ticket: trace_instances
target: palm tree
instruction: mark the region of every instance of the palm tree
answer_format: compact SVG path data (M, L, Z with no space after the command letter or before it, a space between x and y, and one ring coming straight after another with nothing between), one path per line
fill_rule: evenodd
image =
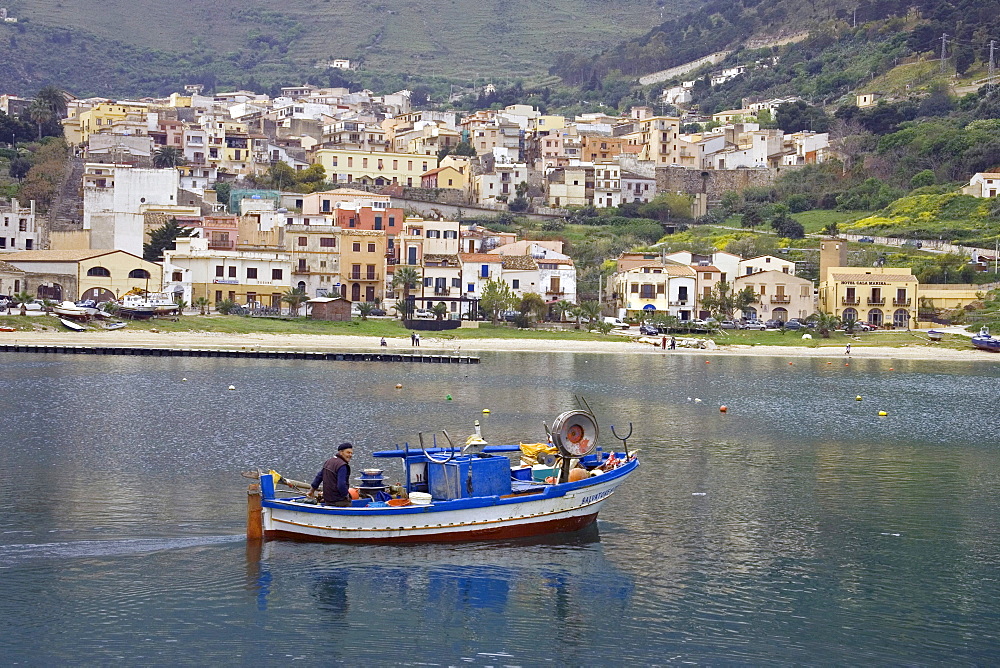
M40 100L37 99L30 104L26 111L29 118L36 124L39 141L42 137L42 126L50 121L54 117L54 113L50 107Z
M447 305L443 302L439 302L430 309L435 316L436 320L440 321L444 319L448 314L448 309Z
M26 314L26 304L32 301L34 297L30 292L22 291L13 295L12 298L13 303L20 305L20 315L25 316Z
M173 168L186 163L186 160L177 148L172 146L162 146L155 149L153 157L153 165L157 168Z
M817 312L810 317L815 321L817 332L824 338L830 338L831 332L839 326L841 321L839 317L831 313Z
M420 280L420 276L416 269L409 267L396 267L392 281L393 289L401 287L403 291L403 306L396 309L400 312L402 319L408 319L412 309L412 305L409 298L410 290L415 287Z
M174 303L177 307L177 314L182 315L184 310L189 304L181 297L179 296L174 299Z
M194 306L199 308L199 315L205 315L211 304L210 300L206 297L199 297L194 300Z
M289 305L289 315L293 315L297 316L299 307L308 300L308 296L305 294L305 290L300 288L293 288L282 295L281 300Z
M602 313L600 303L596 301L587 301L582 303L580 307L581 311L581 316L588 319L587 328L588 331L592 330L601 320Z
M567 300L563 299L556 302L552 307L554 311L558 316L561 321L565 320L566 315L574 310L574 305Z
M49 108L55 116L60 118L65 117L67 109L66 97L63 91L54 86L45 86L36 95L35 99Z
M374 307L374 305L370 302L364 302L358 304L358 310L362 321L366 321L368 316L370 315Z

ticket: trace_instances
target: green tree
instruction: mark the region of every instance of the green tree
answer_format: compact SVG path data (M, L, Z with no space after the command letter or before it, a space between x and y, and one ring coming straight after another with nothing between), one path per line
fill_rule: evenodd
M181 152L177 147L169 146L161 146L154 149L153 160L153 166L156 168L174 168L180 165L186 164L186 160Z
M439 302L432 306L430 310L434 315L436 320L440 321L444 319L448 314L448 306L443 302Z
M27 108L26 113L29 119L36 124L37 130L37 139L41 141L42 135L42 126L46 124L55 118L55 114L49 106L43 102L36 99Z
M39 102L48 108L56 118L62 118L66 116L67 108L66 98L64 92L55 86L45 86L35 95L35 100Z
M176 218L170 218L166 224L150 232L150 241L143 245L143 256L145 260L152 262L159 262L163 260L163 250L175 250L175 240L180 237L191 237L195 234L195 229L180 226Z
M205 315L211 304L210 300L206 297L199 297L194 300L194 306L198 308L200 315Z
M9 166L8 173L10 177L20 182L26 177L32 166L31 162L25 158L18 156L12 159Z
M230 196L232 188L231 183L221 181L217 181L213 186L216 194L216 198L218 202L225 205L228 211L230 203Z
M362 321L366 321L375 307L373 303L369 302L363 302L358 304L358 310L360 317Z
M287 303L289 307L289 315L298 316L298 311L301 305L309 299L303 288L292 288L284 293L281 297L281 301Z
M552 308L561 321L565 320L566 315L572 312L574 305L567 300L561 299L554 304Z
M235 301L227 298L216 302L215 309L216 307L217 312L223 315L228 315L232 309L234 309L237 305Z
M816 324L816 329L822 338L830 338L831 332L837 328L840 324L840 318L832 313L817 312L810 317Z
M592 330L598 323L602 321L602 311L601 304L597 301L585 301L580 306L580 315L587 320L586 327L587 331Z
M535 321L541 320L544 316L547 310L547 306L541 296L536 293L525 293L522 297L517 307L519 311L526 321L530 322L532 314Z
M504 281L497 279L489 279L484 283L480 303L480 307L490 318L494 326L498 323L503 312L512 308L516 301L516 297L511 287Z
M691 212L692 196L676 193L663 193L639 208L639 213L643 217L665 222L674 219L691 220Z
M174 299L174 303L177 307L177 315L183 315L183 310L188 307L188 303L181 297L179 296Z
M32 301L34 297L29 291L22 291L12 295L12 300L14 304L20 305L20 316L26 316L26 304Z
M759 206L755 205L746 205L743 210L741 220L741 226L752 229L763 223L763 218Z
M723 320L734 320L736 311L744 311L759 300L759 295L753 291L752 287L747 286L737 291L726 281L720 281L710 290L709 294L700 298L701 305L717 317L721 315Z
M400 314L402 319L409 319L413 309L413 304L410 298L410 290L414 288L421 279L417 270L411 267L401 266L397 266L394 272L391 284L394 290L401 288L403 292L402 306L397 302L396 309Z
M910 188L915 189L923 187L932 186L936 184L936 176L933 170L929 169L925 169L915 174L910 180Z

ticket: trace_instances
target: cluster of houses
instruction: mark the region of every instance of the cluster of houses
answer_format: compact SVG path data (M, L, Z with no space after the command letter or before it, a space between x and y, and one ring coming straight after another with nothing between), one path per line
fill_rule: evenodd
M909 268L865 267L848 266L847 241L837 238L828 238L821 241L818 290L811 280L796 275L796 263L773 256L764 256L747 259L723 251L704 256L684 251L668 254L642 253L624 253L618 259L617 270L610 283L610 300L621 317L638 318L642 315L663 314L685 321L714 315L702 303L723 280L734 293L750 287L757 300L735 316L749 320L804 320L816 312L830 313L846 321L864 322L876 327L902 329L919 328L928 324L930 315L961 308L981 298L984 293L999 285L939 284L921 284Z

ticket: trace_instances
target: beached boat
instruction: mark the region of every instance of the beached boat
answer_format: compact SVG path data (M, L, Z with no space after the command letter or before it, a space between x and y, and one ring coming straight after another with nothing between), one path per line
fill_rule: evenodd
M143 293L141 294L128 294L123 296L120 302L119 313L128 317L141 319L155 316L175 314L180 310L173 300L173 295L169 293Z
M995 352L1000 352L1000 337L991 336L988 327L982 327L979 333L972 337L972 344L979 349Z
M87 319L97 314L97 309L89 306L82 306L72 301L64 301L52 307L52 312L57 316L63 318L72 318Z
M63 326L73 331L85 331L87 328L79 323L74 321L67 318L59 318L59 320Z
M301 495L305 484L287 480L275 472L260 473L260 492L251 491L248 519L248 538L354 542L438 542L516 538L580 530L594 522L603 504L640 465L635 452L628 452L626 435L621 453L596 451L598 427L590 411L570 411L559 416L552 426L553 449L545 444L490 446L472 436L466 447L411 447L373 453L376 458L401 458L404 467L403 482L398 485L383 485L380 470L365 470L361 488L385 487L372 497L358 499L349 507L322 506ZM521 453L513 465L507 454ZM281 497L281 488L289 488L291 496Z

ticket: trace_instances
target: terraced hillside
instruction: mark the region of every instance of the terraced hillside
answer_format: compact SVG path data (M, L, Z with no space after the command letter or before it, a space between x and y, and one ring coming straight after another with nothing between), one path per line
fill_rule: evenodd
M652 27L699 4L699 0L614 0L382 0L378 2L354 2L347 0L286 0L280 4L254 0L235 2L208 0L14 0L7 6L21 22L74 33L73 39L112 40L154 51L203 55L205 62L218 57L242 57L245 69L275 63L306 65L335 57L361 61L367 69L467 78L527 74L548 69L554 53L564 50L597 52L617 43L623 38L646 33Z

